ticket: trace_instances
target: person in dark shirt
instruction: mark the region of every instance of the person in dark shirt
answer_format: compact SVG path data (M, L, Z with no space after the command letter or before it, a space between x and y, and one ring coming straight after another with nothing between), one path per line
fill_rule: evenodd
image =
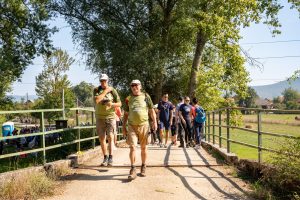
M192 113L192 108L190 104L190 99L187 95L184 99L184 103L180 106L179 111L179 116L183 125L185 132L185 140L186 148L190 147L190 145L192 141L192 122L193 118Z
M161 142L160 147L167 147L167 144L169 133L170 128L172 124L173 114L172 109L173 111L173 106L171 102L169 101L168 100L168 95L169 94L165 93L162 95L162 99L158 104L158 112L160 124L160 134ZM163 132L165 129L165 143L163 146Z

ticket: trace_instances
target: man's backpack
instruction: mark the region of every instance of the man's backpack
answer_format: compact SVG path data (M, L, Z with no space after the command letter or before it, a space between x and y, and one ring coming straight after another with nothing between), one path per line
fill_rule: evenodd
M196 107L195 112L196 110L196 114L195 121L198 123L204 123L206 120L206 116L205 112L202 107L198 106L200 107Z

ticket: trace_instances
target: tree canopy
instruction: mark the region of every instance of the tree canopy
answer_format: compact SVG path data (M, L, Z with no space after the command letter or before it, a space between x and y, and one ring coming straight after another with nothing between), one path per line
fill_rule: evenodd
M52 9L65 16L73 30L73 36L82 46L84 51L88 56L88 62L93 72L106 72L113 80L113 85L120 89L126 89L132 79L140 79L148 92L158 100L163 90L176 95L185 94L205 98L212 94L220 96L224 93L228 94L235 93L242 97L246 95L249 79L244 64L246 60L243 56L238 42L240 38L240 29L249 25L254 22L262 22L272 27L273 34L279 33L280 24L277 18L277 14L282 7L277 0L250 0L246 1L228 0L201 1L189 0L142 0L132 1L128 0L118 1L114 0L108 1L98 1L94 0L86 1L52 0ZM293 7L299 9L299 2L291 0Z
M47 53L51 47L50 36L55 30L55 28L50 28L45 22L50 19L47 5L48 1L46 0L2 0L0 3L0 72L1 79L0 90L0 98L3 98L5 94L10 88L12 82L17 80L22 74L25 69L36 55Z

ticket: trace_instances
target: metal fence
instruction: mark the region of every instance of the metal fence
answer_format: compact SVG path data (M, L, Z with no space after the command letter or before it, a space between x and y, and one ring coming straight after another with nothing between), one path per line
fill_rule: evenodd
M276 149L268 148L263 146L263 141L262 136L267 135L279 138L300 139L300 125L299 128L299 136L295 136L284 134L269 132L262 131L262 113L287 114L300 114L300 110L288 110L266 109L245 108L237 107L227 107L229 108L224 108L208 112L207 113L207 120L205 123L205 137L206 141L211 142L214 144L218 143L218 144L221 149L224 145L221 140L226 140L226 144L227 153L231 153L231 144L233 143L248 147L257 149L258 156L257 159L260 164L262 161L262 151L265 151L275 153L281 153ZM257 130L252 129L248 128L239 127L230 125L230 113L235 110L246 112L254 112L257 116ZM257 145L255 145L235 140L231 139L231 130L235 129L248 132L249 133L257 135ZM226 137L222 136L222 128L226 130Z
M95 113L94 109L82 108L72 108L67 110L59 109L54 109L32 110L6 111L0 111L0 115L13 114L36 113L40 114L40 119L39 132L35 133L31 133L19 135L3 137L0 134L0 142L7 140L11 140L26 137L24 138L35 136L41 136L41 143L39 147L34 149L26 150L18 152L0 155L0 159L12 157L32 153L42 152L43 160L44 165L47 161L47 150L53 149L73 144L77 144L77 149L78 153L81 149L81 143L85 141L92 141L92 148L94 148L96 143L96 139L99 139L96 133L95 118ZM65 111L74 112L75 110L75 126L67 128L53 130L47 131L45 129L45 113L50 112L61 112L63 117L65 112ZM46 146L46 136L51 134L58 133L66 132L67 131L75 130L77 133L76 139L72 140L72 141ZM79 115L81 111L88 112L91 116L91 126L80 126L80 122ZM85 138L81 138L81 129L92 129L92 136ZM120 126L117 135L120 140Z

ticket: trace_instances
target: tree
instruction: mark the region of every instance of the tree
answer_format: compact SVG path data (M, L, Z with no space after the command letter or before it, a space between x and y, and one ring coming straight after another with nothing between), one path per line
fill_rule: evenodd
M62 108L62 94L64 89L64 93L65 107L68 108L73 107L75 99L74 94L72 91L70 81L69 81L65 72L69 70L70 65L74 62L74 59L68 55L65 51L59 50L55 50L52 54L48 56L44 56L44 63L45 61L44 70L36 78L36 92L39 98L43 99L37 106L37 108L52 109L58 108ZM48 118L52 119L52 118L61 116L60 113L55 113L46 113Z
M284 97L283 103L287 104L287 103L292 101L296 101L300 99L300 93L298 91L291 88L289 88L285 89L282 93L282 94Z
M93 100L93 85L84 81L82 81L82 82L72 88L72 90L74 93L77 99L86 107L92 107L94 105Z
M50 36L57 29L53 28L50 28L44 23L51 18L47 8L47 0L26 0L22 1L18 0L2 0L0 3L0 72L1 79L0 90L0 99L4 97L5 94L10 88L11 83L19 78L22 74L26 67L30 64L32 59L37 55L45 53L48 53L51 47Z
M241 96L245 96L249 79L244 66L245 60L238 42L240 38L240 27L249 26L251 22L259 22L265 19L264 23L274 27L273 34L280 33L277 29L280 25L277 19L277 14L282 6L275 0L254 0L250 1L222 0L208 1L184 0L180 1L174 0L142 0L132 1L128 0L118 1L100 1L93 0L87 1L53 0L52 9L65 16L72 28L74 39L80 42L88 56L88 62L94 72L106 72L113 78L113 85L122 90L128 87L131 80L138 78L144 83L145 88L157 101L164 88L172 89L168 83L172 82L174 86L185 86L188 81L188 96L201 96L196 91L206 91L205 85L209 85L216 95L224 93L236 93ZM218 74L218 80L210 80L214 73ZM180 93L185 94L186 87L179 87ZM200 83L204 81L214 82L218 86L208 83ZM292 1L293 5L298 6L297 1ZM198 83L197 79L202 81Z
M255 100L260 97L258 95L255 90L255 89L251 88L253 87L248 87L247 92L247 96L243 98L239 98L238 102L239 106L243 106L247 108L252 108L256 107Z

